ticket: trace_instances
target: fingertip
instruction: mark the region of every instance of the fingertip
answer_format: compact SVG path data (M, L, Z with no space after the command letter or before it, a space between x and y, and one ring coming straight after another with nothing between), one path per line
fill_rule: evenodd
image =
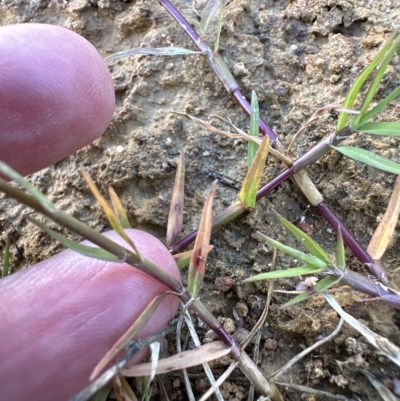
M0 158L22 174L28 174L41 169L58 161L93 141L103 133L111 121L115 105L115 98L112 78L104 61L98 52L86 39L71 31L61 27L43 24L21 24L0 27L0 136L2 143L0 150Z

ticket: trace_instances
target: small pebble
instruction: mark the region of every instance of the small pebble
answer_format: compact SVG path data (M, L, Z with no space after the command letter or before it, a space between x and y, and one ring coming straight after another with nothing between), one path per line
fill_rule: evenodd
M201 154L203 154L203 156L209 156L210 154L210 152L209 151L205 151Z

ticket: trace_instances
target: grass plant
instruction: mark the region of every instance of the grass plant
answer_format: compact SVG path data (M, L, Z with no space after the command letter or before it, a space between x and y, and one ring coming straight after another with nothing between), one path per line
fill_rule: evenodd
M166 285L183 303L182 322L188 310L195 314L217 334L221 342L201 346L182 364L182 358L171 357L157 364L125 368L129 358L139 349L153 343L163 332L143 340L134 340L135 336L144 325L165 296L159 296L144 310L140 317L99 363L91 378L93 382L72 400L79 401L87 399L120 373L130 376L153 376L157 373L204 363L223 355L230 354L235 363L262 395L272 400L284 400L274 381L281 373L277 373L270 378L265 377L244 350L250 339L238 345L199 299L206 270L207 255L210 251L210 238L213 229L254 208L259 200L288 178L292 178L310 202L337 231L337 247L334 261L313 239L274 211L271 212L283 226L295 236L307 252L290 247L259 232L259 239L304 263L301 267L264 273L245 279L245 283L263 280L318 274L324 276L315 286L287 302L286 307L305 300L320 292L346 322L355 327L375 346L395 363L399 365L400 355L398 348L390 343L385 350L380 346L382 339L353 321L326 292L338 283L347 285L395 308L400 310L400 294L389 285L390 281L380 262L394 229L395 222L400 209L399 204L400 185L398 180L388 209L389 213L373 238L373 244L366 251L329 208L308 177L304 169L332 150L390 173L400 174L400 165L363 149L340 145L342 141L357 132L373 135L400 136L400 122L375 122L371 120L400 94L400 88L396 89L376 105L372 107L375 94L387 67L400 45L400 35L395 32L353 85L340 112L335 133L323 140L307 153L296 159L290 149L285 147L271 128L259 115L257 96L252 94L251 104L245 99L218 51L223 13L222 1L211 0L205 9L200 35L168 0L160 0L160 4L169 12L196 45L199 52L183 49L134 49L113 55L108 61L136 54L146 54L170 56L201 53L221 81L250 119L249 134L222 132L208 123L188 115L194 121L216 132L233 136L237 135L248 140L248 173L235 203L215 216L212 216L212 201L218 185L214 182L205 203L199 228L184 238L179 238L183 225L184 175L184 154L180 155L167 229L167 242L181 267L188 264L188 288L142 255L123 231L130 225L114 189L109 192L112 206L104 199L87 173L82 172L86 182L105 212L112 227L126 242L126 247L120 246L54 207L41 193L22 177L3 163L0 163L0 174L20 184L22 190L0 178L0 190L48 218L97 245L98 248L89 247L67 239L33 217L26 217L66 246L85 255L100 259L128 263L145 272ZM259 189L264 165L269 151L287 166L281 174ZM368 277L349 270L345 259L344 244L348 246L374 278ZM219 11L219 28L213 51L204 39L211 17ZM126 356L107 370L106 365L123 349L127 350ZM123 378L115 392L121 399L126 384ZM355 100L362 93L363 100L359 110L354 110ZM194 240L193 250L178 254ZM368 79L370 84L366 92L361 92Z

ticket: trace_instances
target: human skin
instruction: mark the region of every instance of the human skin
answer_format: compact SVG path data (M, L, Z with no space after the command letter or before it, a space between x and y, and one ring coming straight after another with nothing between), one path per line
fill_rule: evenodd
M131 266L91 259L67 250L24 270L0 280L0 401L65 401L86 386L92 369L155 296L167 290L165 286ZM90 43L73 32L58 27L38 24L24 24L0 27L0 160L5 161L22 174L32 173L61 159L100 136L111 121L115 103L112 79L101 57ZM137 230L129 230L129 235L143 254L179 280L180 275L173 258L160 241L148 234ZM177 297L170 295L164 301L138 337L155 333L166 326L175 313L178 305ZM114 232L109 232L107 236L121 242Z
M86 386L92 370L109 349L137 318L141 312L156 295L168 290L166 286L130 265L106 262L89 258L70 250L66 250L27 269L0 280L0 401L60 401L67 400ZM165 246L153 236L142 231L130 229L126 231L142 254L180 281L180 276L175 261ZM138 337L143 337L161 330L166 327L168 321L173 318L178 306L178 298L170 294L156 311ZM104 234L119 243L124 244L115 232L109 232Z
M71 31L60 27L42 24L19 24L0 27L0 159L24 175L51 165L97 139L105 131L111 120L115 106L115 98L112 79L106 65L98 52L86 39Z

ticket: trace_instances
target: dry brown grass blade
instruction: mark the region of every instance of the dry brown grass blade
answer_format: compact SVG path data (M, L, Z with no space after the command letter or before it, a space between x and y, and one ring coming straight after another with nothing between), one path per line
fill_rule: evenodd
M118 218L118 220L123 228L131 228L129 221L124 208L120 199L113 188L113 187L109 186L108 189L109 195L114 212Z
M212 227L212 204L218 181L214 181L212 185L204 205L203 211L196 239L193 250L193 253L190 261L188 275L188 287L193 299L197 297L200 291L202 285L205 272L205 267L208 255L209 244Z
M239 364L238 362L233 362L229 367L218 379L215 383L215 384L210 387L207 391L208 392L204 393L198 401L206 401L216 390L216 388L219 388L227 379L233 371L237 368Z
M398 401L399 399L381 382L370 372L369 371L364 369L360 369L360 373L361 372L368 378L371 383L375 388L383 400L384 401Z
M385 213L373 235L369 244L367 251L374 260L380 260L387 248L387 247L391 242L393 237L393 233L397 223L400 211L400 176L398 176L396 180L394 189L390 198L388 206Z
M186 324L188 328L193 341L196 347L200 347L201 343L194 326L190 315L188 311L186 311L184 316ZM216 381L215 380L213 373L208 363L202 363L203 368L209 381L211 385L211 386L215 386ZM223 397L218 387L215 387L215 395L218 401L224 401Z
M172 246L177 240L182 230L183 224L183 215L184 193L185 168L184 161L184 152L181 152L178 162L175 178L174 186L170 208L168 219L167 228L166 242L168 247Z
M159 362L156 370L156 374L160 374L195 366L217 359L229 354L230 350L224 343L220 341L210 343L206 344L192 350L185 351L167 358L159 360ZM125 376L132 377L148 376L151 372L151 363L144 363L146 364L137 365L123 369L121 373Z
M328 110L332 110L340 112L345 112L349 114L359 114L359 112L351 109L347 109L337 105L329 104L317 110L310 118L306 123L304 123L294 136L290 142L287 148L287 151L290 152L294 144L298 139L303 132L316 121L317 121L322 114L326 111Z
M89 380L92 381L98 376L111 360L113 360L126 345L130 340L138 334L141 329L149 319L157 308L167 295L172 293L166 292L161 294L154 298L141 314L139 317L124 334L113 346L100 361L96 366L93 371L91 375Z
M112 383L115 397L118 401L138 401L138 400L132 389L124 377L118 375L113 379Z

